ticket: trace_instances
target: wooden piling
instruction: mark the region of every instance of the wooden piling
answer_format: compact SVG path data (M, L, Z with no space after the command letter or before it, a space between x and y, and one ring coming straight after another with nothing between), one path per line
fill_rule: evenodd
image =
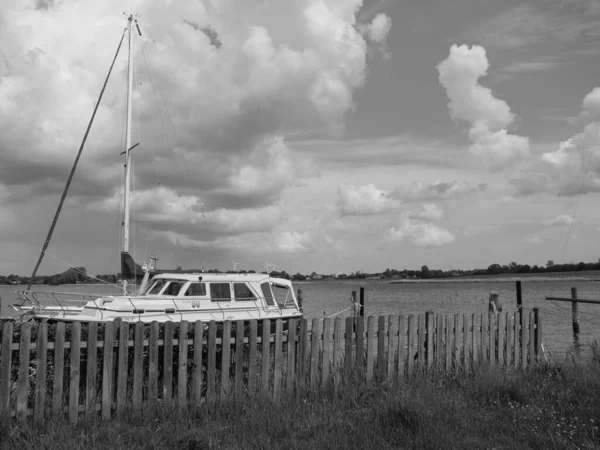
M365 302L364 287L360 287L360 304L359 315L360 317L364 317L365 315Z
M578 337L580 329L579 330L578 315L578 303L576 300L578 296L576 287L571 287L571 298L574 300L571 302L572 308L572 324L574 343L577 344L579 337Z

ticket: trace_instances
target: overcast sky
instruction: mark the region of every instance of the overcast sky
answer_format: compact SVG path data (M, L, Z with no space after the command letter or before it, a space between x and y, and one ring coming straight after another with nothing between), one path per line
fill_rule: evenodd
M127 20L122 11L137 13L142 35L135 38L135 95L133 128L134 156L132 252L140 263L156 254L159 267L229 268L264 270L265 259L290 273L376 271L392 268L476 268L492 264L596 261L600 255L600 157L596 140L600 110L600 3L589 0L508 1L478 0L193 0L187 1L3 0L0 16L0 273L29 275L40 252L72 164ZM113 72L40 273L60 273L70 265L85 266L92 274L118 272L121 230L126 72L125 45Z

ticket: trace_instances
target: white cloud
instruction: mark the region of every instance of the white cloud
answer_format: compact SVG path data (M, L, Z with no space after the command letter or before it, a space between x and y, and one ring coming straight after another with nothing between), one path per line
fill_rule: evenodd
M293 231L287 231L279 234L275 242L275 248L280 251L287 252L306 252L309 248L310 234L307 232L302 233Z
M393 241L401 241L408 238L414 245L422 247L436 247L446 245L454 242L455 236L449 231L430 223L416 223L405 217L398 226L389 228L387 235Z
M419 181L404 185L399 186L392 192L392 196L405 202L416 201L414 202L439 200L444 200L458 198L462 198L485 190L487 186L484 183L476 184L465 181L450 180L452 181L437 181L430 183L424 183Z
M582 108L583 110L594 118L598 118L600 115L600 87L596 87L584 97L582 104Z
M543 221L543 224L549 226L570 226L571 224L576 222L576 220L570 216L566 215L560 215L554 218L550 219L548 219Z
M438 220L442 218L444 214L442 209L440 209L437 205L432 203L422 204L420 209L416 211L412 211L408 213L408 217L423 220Z
M398 206L399 202L391 198L388 192L379 189L371 183L358 187L351 185L341 185L338 189L338 207L342 215L364 215L377 214L389 211Z
M373 41L379 43L384 43L391 29L392 21L390 17L383 13L379 13L366 27L369 38Z
M532 244L537 244L541 243L542 238L538 235L532 235L525 238L524 239L525 242Z
M489 65L484 47L479 46L453 45L450 49L450 54L448 58L438 64L439 80L444 87L450 101L448 105L451 116L454 120L464 120L471 124L469 134L472 144L470 151L484 160L489 166L491 170L500 170L528 157L530 153L528 138L509 134L507 127L513 123L515 117L506 102L495 97L490 89L479 84L479 78L487 74Z

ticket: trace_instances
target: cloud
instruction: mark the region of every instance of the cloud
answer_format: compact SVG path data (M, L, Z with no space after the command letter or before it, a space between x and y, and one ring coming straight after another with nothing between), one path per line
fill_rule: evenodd
M455 239L454 235L449 231L430 223L418 223L412 222L409 218L404 217L398 226L392 227L387 232L388 238L392 241L402 241L406 239L410 241L415 245L421 247L437 247L453 243Z
M309 248L310 234L307 232L302 233L293 231L287 231L279 234L275 242L275 248L280 251L287 252L306 252Z
M421 220L438 220L442 218L444 214L443 210L433 203L427 204L421 204L421 209L416 211L412 211L408 213L408 217Z
M530 235L532 236L528 236L523 240L527 243L533 244L537 244L541 243L542 238L538 235Z
M392 23L390 17L383 13L379 13L366 27L367 34L372 41L378 43L383 44L387 38L388 35L391 29Z
M566 215L559 215L557 217L543 221L543 224L547 226L569 226L574 223L576 222L576 220L570 216Z
M530 153L528 138L509 134L507 128L515 119L515 115L511 112L507 103L493 96L491 89L479 85L479 78L486 75L489 65L484 47L478 46L469 47L465 45L458 46L454 45L450 49L450 54L448 58L438 64L439 80L444 87L450 101L448 105L451 117L455 120L462 120L470 123L469 137L472 142L470 149L472 153L482 158L489 166L491 170L496 171L512 165L516 162L528 157Z
M443 200L463 198L486 190L487 186L485 183L476 184L465 181L450 180L452 181L436 181L431 183L415 182L405 185L399 186L392 192L391 196L405 202L414 202Z
M341 185L338 189L338 207L342 215L365 215L378 214L389 211L398 206L398 202L390 197L390 194L377 188L371 183L366 185L357 187L352 185Z
M584 97L582 104L582 108L587 117L591 116L596 119L600 116L600 87L596 87Z

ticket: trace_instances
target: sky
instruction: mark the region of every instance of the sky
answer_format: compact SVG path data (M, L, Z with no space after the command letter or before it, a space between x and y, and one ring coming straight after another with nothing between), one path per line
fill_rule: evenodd
M89 120L127 22L125 13L136 13L142 35L134 34L134 76L132 140L140 145L133 150L131 253L139 263L158 257L158 267L241 269L263 271L267 261L279 271L310 273L380 272L386 269L454 269L485 268L492 264L596 261L600 254L600 156L597 151L600 111L600 2L588 0L499 1L485 0L193 0L170 1L110 0L4 0L0 15L0 274L30 274L37 260ZM38 274L60 273L71 266L85 266L90 274L118 273L122 236L127 58L127 35L99 108L52 239Z

